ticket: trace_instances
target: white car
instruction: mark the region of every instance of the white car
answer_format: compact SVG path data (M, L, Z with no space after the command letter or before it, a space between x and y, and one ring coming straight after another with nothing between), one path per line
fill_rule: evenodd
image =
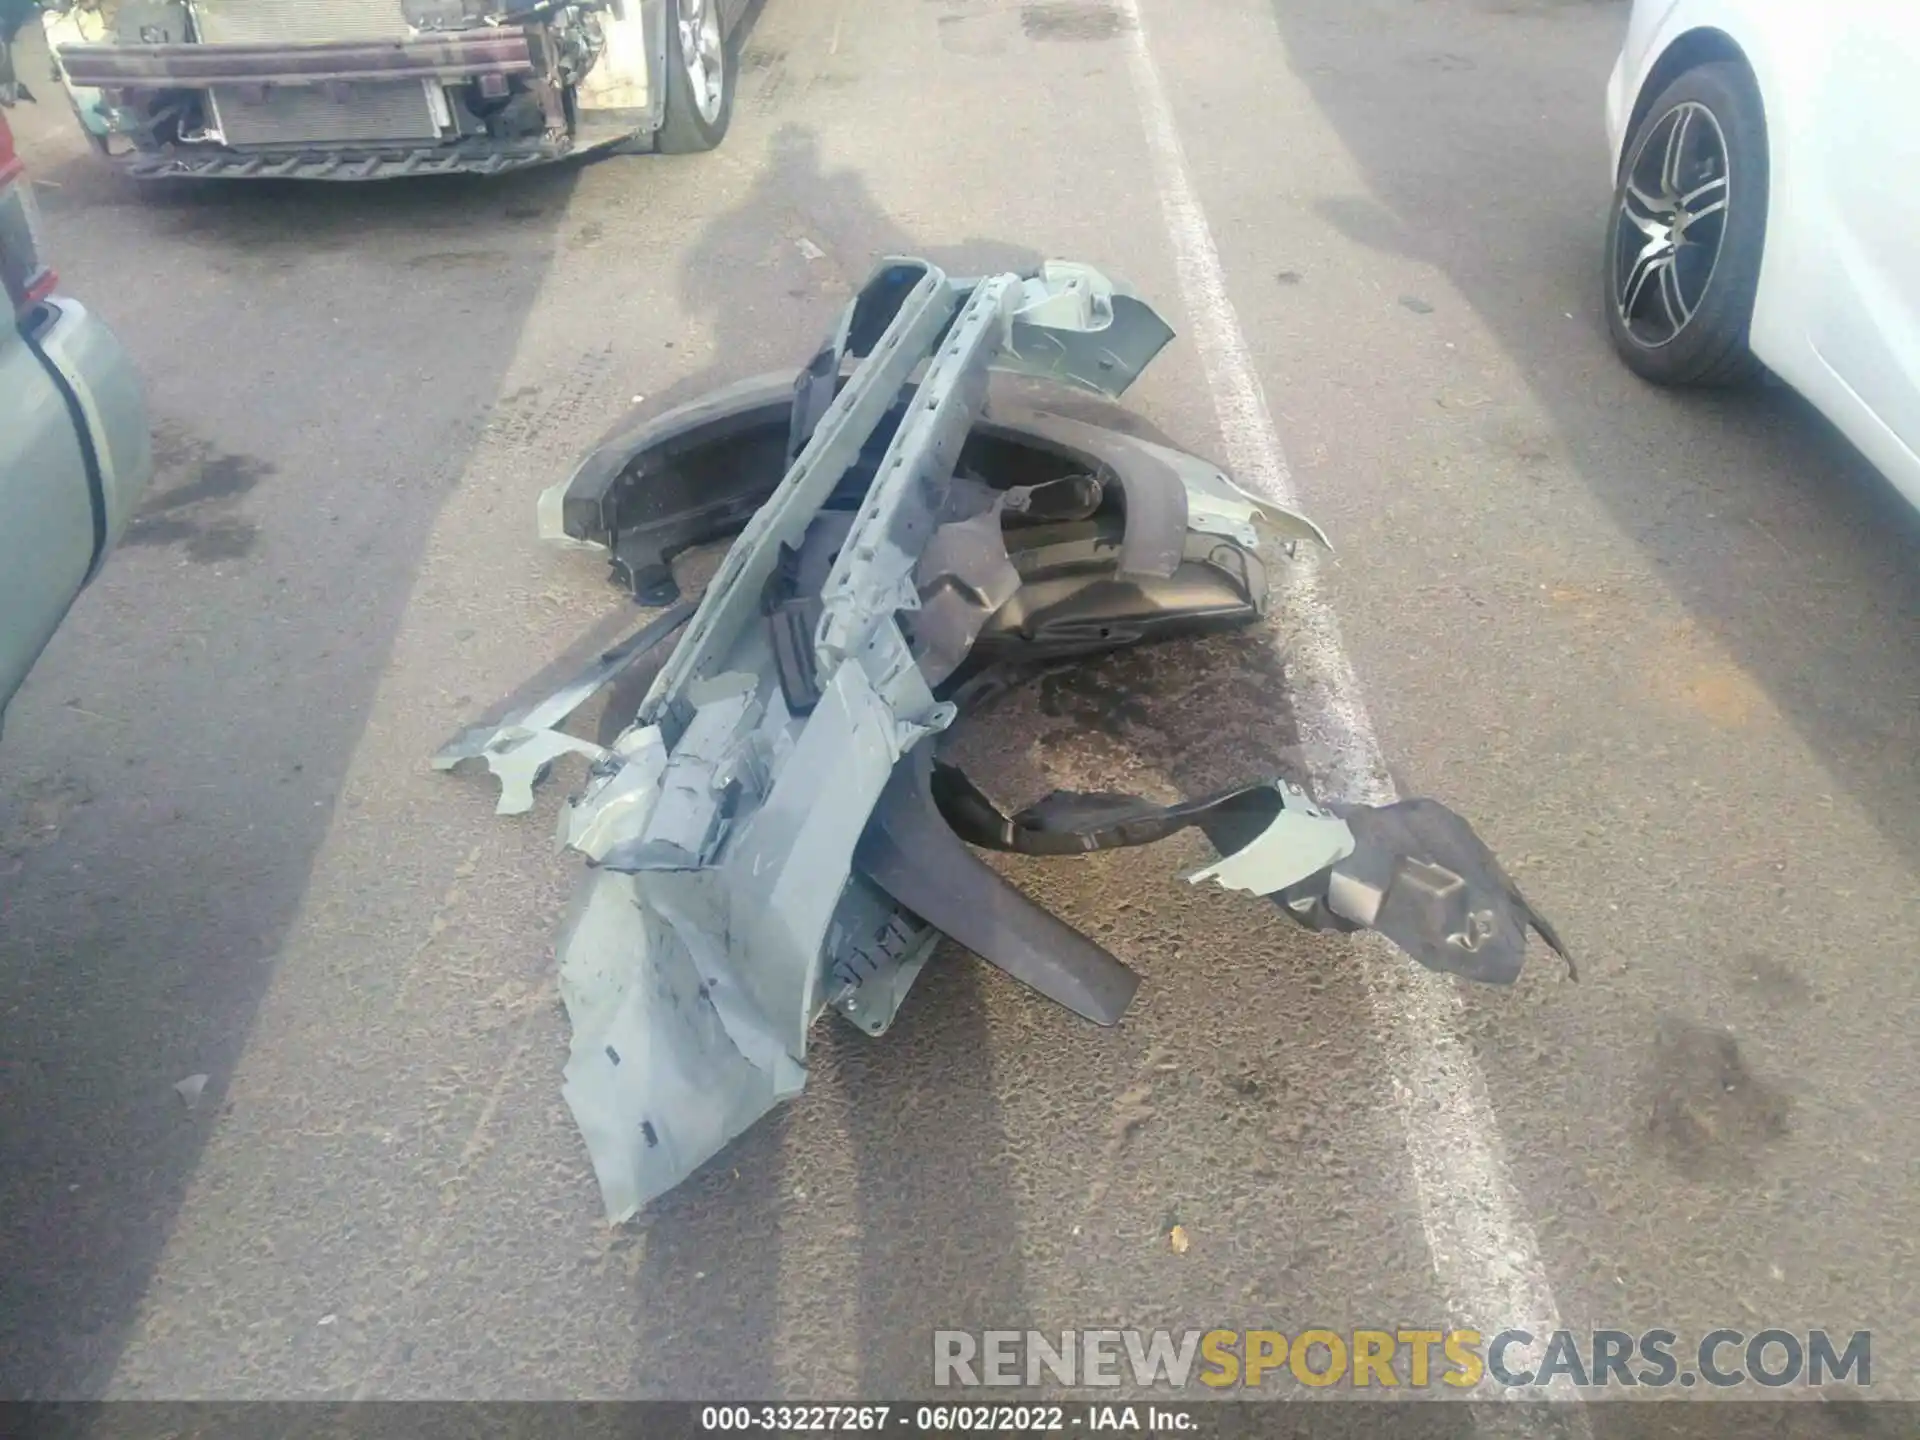
M1727 384L1768 369L1814 404L1914 503L1920 506L1920 0L1635 0L1625 43L1607 89L1607 123L1616 186L1605 251L1609 327L1620 356L1636 373L1661 384Z

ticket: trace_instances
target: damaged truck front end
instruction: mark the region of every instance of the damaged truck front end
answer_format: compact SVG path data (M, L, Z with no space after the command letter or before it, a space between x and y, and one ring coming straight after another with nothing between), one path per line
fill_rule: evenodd
M529 0L331 0L68 0L42 17L57 73L94 148L136 179L176 176L358 180L459 172L498 173L610 147L646 145L662 130L669 87L668 0Z
M500 779L502 812L531 809L533 785L562 753L584 754L589 779L561 811L560 837L587 865L559 941L560 983L575 1035L564 1087L615 1222L675 1185L804 1082L809 1028L829 1008L871 1035L886 1031L941 934L1094 1024L1119 1022L1140 982L1123 960L1025 896L981 859L982 849L1056 856L1145 843L1198 827L1222 858L1188 878L1267 898L1311 929L1376 929L1429 967L1502 983L1518 975L1530 926L1560 945L1463 820L1432 800L1377 807L1318 804L1296 780L1272 776L1178 805L1060 791L1010 818L937 753L940 737L968 705L1035 670L1108 649L1256 622L1267 613L1269 566L1325 539L1310 522L1244 491L1202 458L1040 405L988 404L990 371L1117 399L1172 336L1152 309L1086 266L1052 263L1036 273L954 281L923 260L883 263L800 374L745 382L609 435L539 506L548 539L607 550L617 578L647 603L671 607L553 697L451 741L434 764L482 763ZM633 720L605 746L564 732L566 714L678 634ZM676 552L739 532L697 603L679 598L670 563Z

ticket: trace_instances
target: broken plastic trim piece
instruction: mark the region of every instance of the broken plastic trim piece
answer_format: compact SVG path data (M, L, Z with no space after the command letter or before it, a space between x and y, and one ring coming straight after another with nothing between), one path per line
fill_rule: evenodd
M843 377L824 368L842 353L830 346L797 388L789 371L745 380L655 415L626 417L608 431L568 477L539 496L538 533L552 544L607 552L615 579L647 604L668 603L676 594L668 562L687 548L736 534L782 482L789 446L809 440ZM1172 577L1193 535L1216 535L1250 549L1265 531L1290 551L1300 542L1331 548L1312 520L1249 494L1211 462L1119 430L1025 404L995 400L977 417L962 452L960 472L1015 477L1010 485L1052 487L1065 475L1116 494L1123 521L1116 577L1131 581ZM868 440L871 447L903 416L907 401L901 397ZM1029 521L1064 517L1027 515ZM1061 503L1053 494L1039 503Z
M555 729L604 686L654 650L689 620L695 608L691 601L671 607L601 655L581 673L549 695L494 722L469 727L448 741L431 759L432 768L447 772L468 761L481 760L502 785L495 813L505 815L526 814L534 805L533 789L557 758L573 752L597 762L609 755L603 747Z
M1273 785L1281 805L1271 822L1243 846L1187 877L1192 884L1211 879L1223 888L1264 895L1292 887L1324 871L1354 852L1355 840L1349 825L1315 805L1300 786L1281 780Z
M1024 277L1010 339L995 368L1064 383L1114 399L1122 394L1174 336L1171 327L1123 283L1111 280L1093 267L1075 262L1047 261L1034 276Z
M976 846L1031 855L1064 855L1153 843L1189 827L1201 828L1223 857L1187 877L1274 899L1287 914L1314 929L1375 929L1426 967L1487 983L1512 983L1521 971L1528 928L1535 929L1578 978L1574 963L1553 927L1533 909L1465 819L1437 802L1422 799L1381 806L1320 807L1290 780L1265 781L1167 806L1126 794L1056 791L1008 818L957 768L934 761L927 782L929 797L953 834Z

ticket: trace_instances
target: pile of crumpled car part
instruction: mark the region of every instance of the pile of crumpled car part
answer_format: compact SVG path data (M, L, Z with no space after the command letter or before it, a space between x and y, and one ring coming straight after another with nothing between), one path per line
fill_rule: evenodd
M954 280L924 260L894 259L878 268L804 370L740 384L611 434L539 506L548 539L603 548L639 600L671 607L555 696L449 743L433 763L482 762L501 779L503 814L532 808L532 786L561 753L586 754L590 778L561 815L562 840L588 862L559 942L560 983L574 1031L564 1093L587 1142L610 1217L618 1223L678 1183L804 1082L809 1027L830 1006L870 1035L884 1033L942 933L1090 1022L1119 1021L1139 982L1125 964L1001 879L975 847L1050 856L1142 844L1197 826L1223 858L1190 878L1270 898L1313 929L1376 929L1429 967L1498 983L1518 976L1529 926L1562 949L1464 820L1431 800L1378 807L1323 805L1281 777L1168 807L1121 795L1057 793L1010 817L934 753L934 741L971 699L1034 664L1257 621L1268 601L1262 530L1284 551L1325 540L1310 522L1244 492L1207 461L1064 415L986 403L990 370L1118 398L1173 334L1154 310L1086 265L1049 263L1036 274ZM557 728L587 697L679 633L632 723L604 748ZM677 552L739 533L697 603L679 600L669 562Z

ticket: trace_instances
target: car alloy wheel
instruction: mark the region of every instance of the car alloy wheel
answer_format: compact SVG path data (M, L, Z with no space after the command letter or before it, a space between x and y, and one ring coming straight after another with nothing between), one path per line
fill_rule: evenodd
M1613 301L1624 329L1636 343L1650 349L1669 344L1682 333L1701 305L1721 254L1731 193L1729 150L1720 122L1704 104L1690 100L1677 105L1650 128L1629 166L1617 203Z
M709 125L717 124L725 97L725 70L718 0L678 0L678 36L680 53L691 97L702 120Z

